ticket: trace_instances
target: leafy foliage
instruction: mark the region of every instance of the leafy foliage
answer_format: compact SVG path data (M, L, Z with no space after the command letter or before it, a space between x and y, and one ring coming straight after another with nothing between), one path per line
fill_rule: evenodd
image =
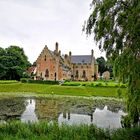
M105 129L97 128L96 126L92 125L78 125L80 126L68 125L64 124L60 125L59 124L55 122L51 123L44 121L46 122L40 121L42 122L28 124L14 121L15 122L12 122L4 124L0 124L0 139L3 140L30 140L57 140L103 140L139 140L140 136L139 130L140 132L140 127L128 129L123 129L113 130L113 132L111 132Z
M11 46L5 49L1 48L0 49L0 79L17 80L21 79L20 78L25 76L26 74L26 70L27 68L30 64L26 55L25 54L23 49L17 46Z
M128 81L128 90L127 94L128 96L127 103L128 115L125 119L124 123L128 122L127 123L127 126L134 126L139 123L140 111L140 57L140 1L138 0L93 0L91 5L93 11L89 17L89 18L86 25L86 33L89 34L95 33L95 39L98 43L99 48L106 51L107 58L109 58L114 64L114 70L115 76L119 78L120 81Z
M45 80L46 81L40 80L34 80L27 78L22 78L19 80L23 83L29 83L40 84L44 84L57 85L59 84L59 81Z
M103 75L101 74L107 70L106 64L106 61L105 61L104 57L100 57L95 60L98 62L99 70L100 74Z

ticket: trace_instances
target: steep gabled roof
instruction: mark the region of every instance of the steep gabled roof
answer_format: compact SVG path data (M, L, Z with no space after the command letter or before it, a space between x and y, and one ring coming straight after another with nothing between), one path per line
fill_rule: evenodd
M82 64L87 63L91 63L91 58L92 60L91 55L72 55L71 58L71 62L73 63L77 63L75 64L80 63Z

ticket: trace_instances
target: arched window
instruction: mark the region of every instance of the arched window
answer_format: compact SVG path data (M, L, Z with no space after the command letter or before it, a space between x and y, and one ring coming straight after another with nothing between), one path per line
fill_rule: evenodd
M44 60L46 61L46 54Z
M47 69L46 68L45 77L49 77L49 70Z
M84 69L83 72L83 76L81 77L86 78L86 73Z
M79 77L79 73L77 69L76 72L76 73L75 77L78 78Z
M57 75L55 71L54 77L55 75L55 79L54 79L56 82L56 77Z

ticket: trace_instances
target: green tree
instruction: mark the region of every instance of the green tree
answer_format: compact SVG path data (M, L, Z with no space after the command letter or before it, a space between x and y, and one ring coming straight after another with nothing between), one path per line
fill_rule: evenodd
M25 72L26 72L27 67L31 66L30 65L30 64L26 55L25 54L23 49L17 46L11 46L5 49L0 48L0 79L5 79L14 80L12 79L18 80L22 77L23 77Z
M105 57L100 57L95 60L98 62L99 71L102 76L102 73L106 71L107 69L106 62L104 58Z
M106 52L107 58L112 60L111 61L113 62L114 66L113 65L115 76L117 76L120 80L120 81L124 79L128 80L127 104L127 108L128 114L124 119L124 125L130 127L130 126L134 126L138 124L140 115L140 0L93 0L91 5L93 10L87 21L86 26L85 24L86 33L89 34L95 33L95 39L98 43L99 48L105 50Z
M0 79L2 79L2 76L3 78L6 73L6 68L1 61L2 57L6 55L6 53L4 49L0 47Z

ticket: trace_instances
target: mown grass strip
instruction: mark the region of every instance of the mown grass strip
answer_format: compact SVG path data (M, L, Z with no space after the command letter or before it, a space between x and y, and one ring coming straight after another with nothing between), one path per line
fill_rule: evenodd
M77 86L66 86L54 85L36 84L20 83L16 83L14 84L0 84L0 92L4 94L5 92L5 94L9 92L16 93L21 93L25 94L32 93L48 95L49 94L63 95L78 96L95 96L112 97L118 97L117 89L119 88L113 87L95 87ZM122 88L122 98L125 95L126 89L127 88Z
M0 84L9 84L18 83L18 81L14 80L0 80Z

